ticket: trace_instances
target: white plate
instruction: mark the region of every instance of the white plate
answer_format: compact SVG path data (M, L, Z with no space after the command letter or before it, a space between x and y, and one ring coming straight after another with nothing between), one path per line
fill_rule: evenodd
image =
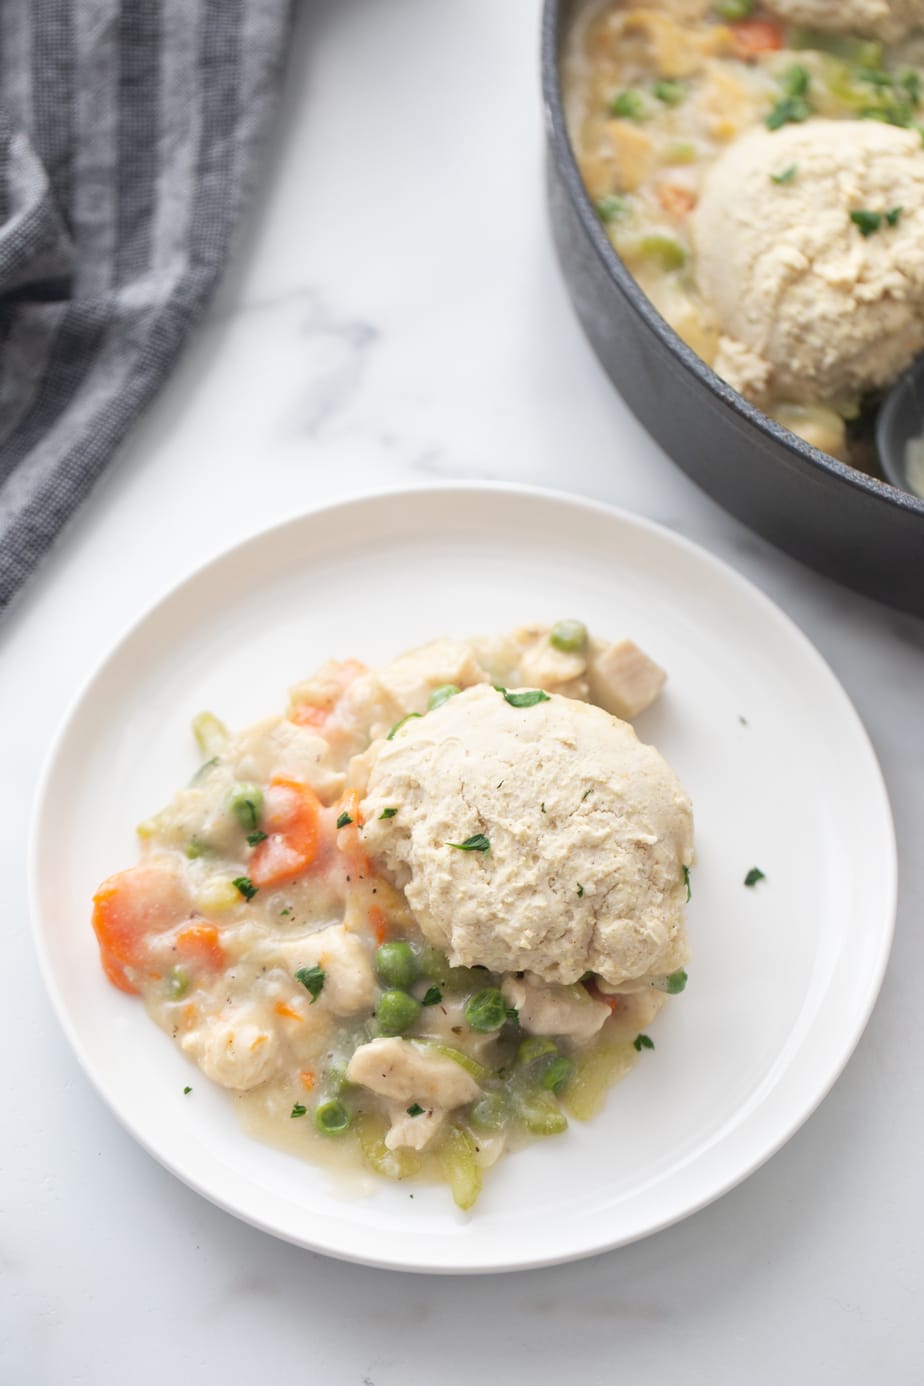
M891 942L897 879L889 803L872 749L847 697L821 658L782 612L731 570L668 531L606 507L533 490L475 485L386 494L300 516L227 552L175 589L127 633L80 696L53 748L38 799L32 850L34 918L44 972L63 1025L90 1079L137 1140L189 1185L249 1222L313 1250L382 1266L434 1271L502 1270L554 1263L627 1243L684 1217L738 1183L785 1142L829 1090L860 1036L879 989ZM694 955L688 989L657 1019L655 1042L595 1122L510 1157L493 1171L474 1213L461 1215L443 1188L382 1184L366 1199L343 1195L322 1170L244 1136L227 1097L192 1069L136 1002L104 982L89 921L89 900L98 881L135 859L134 824L164 803L195 764L188 722L204 706L237 725L281 706L286 688L330 655L374 662L440 634L464 635L573 614L604 635L630 634L670 672L666 695L638 724L638 733L664 751L694 799L698 856L688 921ZM755 890L742 884L753 864L767 874Z

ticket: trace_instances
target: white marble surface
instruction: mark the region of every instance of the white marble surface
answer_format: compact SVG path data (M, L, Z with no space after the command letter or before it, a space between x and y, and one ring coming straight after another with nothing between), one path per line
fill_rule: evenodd
M0 1054L6 1113L0 1156L0 1381L16 1386L264 1379L397 1386L501 1378L511 1386L568 1378L587 1386L649 1380L721 1386L923 1380L921 1159L924 1136L924 1015L918 994L923 973L924 626L839 589L769 548L704 498L652 444L609 388L577 327L557 272L543 211L541 115L537 90L538 0L321 0L301 7L277 137L264 163L262 194L222 293L167 390L0 633L0 712L5 790L0 797L0 878L3 882L5 1039ZM24 864L28 811L47 740L72 694L126 623L178 577L223 546L292 510L369 489L459 476L540 482L612 501L668 524L730 561L786 607L831 662L867 723L891 791L901 852L901 902L896 945L880 1004L849 1068L816 1115L771 1163L712 1208L643 1243L579 1265L491 1280L426 1280L321 1261L240 1224L189 1192L132 1143L84 1080L49 1009L30 943Z

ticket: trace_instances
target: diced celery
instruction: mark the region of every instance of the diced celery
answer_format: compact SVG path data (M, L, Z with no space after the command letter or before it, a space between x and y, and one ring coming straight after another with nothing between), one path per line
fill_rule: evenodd
M482 1173L477 1161L476 1145L471 1135L461 1127L451 1126L438 1151L438 1157L443 1174L450 1187L456 1205L463 1210L468 1210L474 1205L482 1187Z
M460 1050L440 1042L416 1038L409 1041L418 1047L452 1060L463 1068L473 1077L480 1082L488 1078L489 1070L476 1059Z
M571 1115L580 1120L590 1120L601 1110L609 1088L629 1072L637 1058L631 1040L602 1040L594 1047L575 1058L573 1074L568 1084L564 1097L565 1106Z
M567 1129L568 1121L552 1093L531 1090L517 1092L515 1096L516 1114L530 1132L537 1135L550 1135L559 1134Z
M687 259L687 253L683 246L672 237L659 233L654 233L641 237L639 247L642 254L656 263L665 271L675 270L684 266Z
M384 1140L389 1124L385 1118L373 1113L361 1113L355 1120L354 1125L365 1162L374 1171L392 1180L402 1180L413 1176L420 1171L423 1162L416 1153L407 1149L389 1150Z
M229 738L228 730L222 722L211 712L205 711L200 713L193 719L192 730L199 748L206 757L214 757L218 755L226 748Z
M196 907L204 914L226 911L241 902L241 895L233 881L223 878L206 881L195 894Z

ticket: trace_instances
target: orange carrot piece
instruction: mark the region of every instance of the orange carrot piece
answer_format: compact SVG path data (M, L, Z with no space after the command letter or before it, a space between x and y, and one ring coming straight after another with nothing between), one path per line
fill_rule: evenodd
M663 184L659 187L657 196L661 206L670 215L679 220L687 216L696 204L696 196L693 191L680 185L672 184Z
M269 834L255 849L250 859L248 876L259 887L266 887L291 879L305 871L315 860L319 847L319 801L313 790L306 784L283 778L273 778L265 793L264 829Z
M142 973L145 969L148 939L180 922L189 914L189 898L187 890L174 866L166 858L154 857L109 878L102 883L93 898L92 924L99 944L103 968L108 979L121 990L136 991L138 987L126 976L126 967Z
M305 1089L310 1092L314 1087L316 1083L316 1075L310 1070L304 1069L299 1072L300 1081Z
M387 940L388 930L384 913L378 904L373 904L369 906L368 915L369 924L376 942L379 947Z
M176 937L177 952L184 962L189 962L203 970L215 972L219 971L226 965L226 953L220 941L217 927L213 924L203 922L194 924L182 930Z
M746 60L755 57L762 53L779 50L783 45L783 31L781 26L768 19L753 18L730 25L737 57Z
M276 1001L274 1008L275 1012L281 1017L301 1022L305 1019L302 1014L282 1001Z
M307 703L294 706L289 714L289 720L299 725L314 728L320 730L324 728L330 715L329 710Z
M355 659L347 659L339 663L332 678L336 691L326 702L319 705L307 702L295 705L288 713L289 719L297 724L323 729L349 685L361 674L366 672L367 666Z

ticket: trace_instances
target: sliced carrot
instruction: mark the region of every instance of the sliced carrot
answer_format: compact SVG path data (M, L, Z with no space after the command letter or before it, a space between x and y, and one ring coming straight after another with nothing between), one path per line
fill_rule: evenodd
M102 965L109 980L121 990L136 992L137 988L124 969L143 972L146 964L148 939L180 922L188 915L190 906L189 895L176 869L167 858L154 857L111 877L102 883L93 898L92 924L100 947Z
M223 969L227 961L225 951L220 941L217 927L213 924L203 922L194 924L182 930L176 937L176 946L178 954L185 962L189 962L205 971L217 972Z
M680 185L664 183L659 187L657 196L662 208L670 215L679 220L687 216L696 204L696 196L693 191Z
M388 930L384 913L379 905L373 904L369 907L368 914L369 924L376 942L379 947L387 940Z
M754 18L741 21L730 26L737 56L745 60L755 57L762 53L779 50L783 45L783 31L781 26L768 19Z
M300 1081L305 1089L310 1092L314 1087L316 1083L316 1075L310 1070L304 1069L299 1072Z
M300 703L291 708L288 715L290 720L300 725L323 729L349 685L360 675L367 671L367 666L355 659L348 659L325 667L322 673L325 677L330 673L334 693L320 704L308 702Z
M192 1028L197 1022L199 1018L199 1008L195 1004L190 1002L184 1007L182 1015L184 1026L187 1030Z
M320 837L319 828L319 801L313 790L306 784L283 778L274 778L265 793L263 825L268 835L254 850L249 863L249 878L259 887L271 886L299 875L313 863L318 853Z
M275 1012L281 1017L301 1022L305 1017L298 1011L289 1006L284 1001L277 1001L274 1007Z

